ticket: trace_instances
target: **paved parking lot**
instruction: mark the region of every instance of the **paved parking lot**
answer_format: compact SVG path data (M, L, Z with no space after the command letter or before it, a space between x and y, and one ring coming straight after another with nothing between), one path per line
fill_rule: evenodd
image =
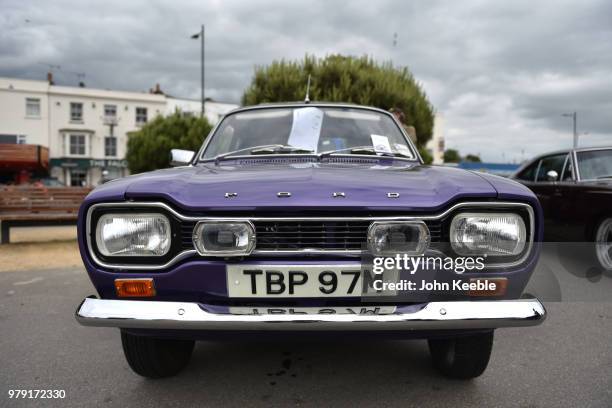
M534 282L540 287L535 289L551 300L561 297L573 300L565 290L577 293L577 301L547 302L549 317L542 326L533 328L497 330L490 366L483 376L471 382L451 381L442 378L431 369L425 341L342 341L324 342L282 341L264 343L243 341L198 343L190 366L176 378L154 381L142 379L131 372L123 357L118 331L114 329L80 327L73 318L74 308L83 297L94 292L84 271L80 268L8 272L0 273L1 387L0 406L82 406L86 404L101 406L368 406L500 406L545 407L549 406L612 407L612 279L608 276L593 277L576 274L561 274L559 287L554 287L543 271ZM66 399L59 401L8 400L7 389L22 389L65 389ZM558 264L550 263L549 268L560 268Z

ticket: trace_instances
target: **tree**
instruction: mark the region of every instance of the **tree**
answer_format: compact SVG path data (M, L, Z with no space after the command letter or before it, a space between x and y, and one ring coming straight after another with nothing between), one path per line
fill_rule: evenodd
M244 92L242 99L243 105L252 105L261 103L301 101L305 99L308 75L311 74L310 99L320 101L353 103L373 106L386 110L393 108L401 110L406 117L405 124L415 126L419 146L424 146L431 137L434 119L434 110L421 86L407 68L396 68L389 62L379 64L367 56L359 57L332 55L322 58L306 55L302 61L273 61L269 66L257 66L251 84Z
M444 153L444 162L449 163L457 163L461 161L461 158L458 151L454 149L446 149Z
M419 153L425 164L432 164L433 160L433 158L429 151L423 147L418 147L418 149Z
M170 160L169 153L172 148L177 148L197 151L202 144L212 127L205 118L184 115L177 111L172 115L164 117L160 115L137 131L129 134L128 138L126 159L131 173L137 173L169 167Z
M481 158L477 155L471 154L469 154L464 157L464 161L469 162L480 163L482 162Z

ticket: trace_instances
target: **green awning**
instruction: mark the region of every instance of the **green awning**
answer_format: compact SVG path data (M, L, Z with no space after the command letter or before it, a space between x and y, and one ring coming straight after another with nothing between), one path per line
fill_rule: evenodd
M127 160L111 159L101 159L79 158L50 158L50 167L75 168L87 169L92 167L103 168L127 168Z

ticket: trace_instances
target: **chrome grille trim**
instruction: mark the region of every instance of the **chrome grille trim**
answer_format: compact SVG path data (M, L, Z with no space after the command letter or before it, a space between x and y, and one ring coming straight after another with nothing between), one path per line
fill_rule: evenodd
M361 250L363 244L367 243L367 232L371 221L321 221L314 217L307 221L254 221L257 238L257 249L271 251L286 250L297 250L308 249L324 251L334 251Z
M254 222L261 221L310 221L314 219L318 221L389 221L420 220L425 221L442 219L457 209L467 207L486 207L490 208L501 207L513 207L525 209L529 216L529 227L530 233L527 248L524 255L521 259L510 263L488 264L486 268L506 268L515 266L524 262L530 256L533 245L535 233L535 218L533 208L528 203L512 202L464 202L456 204L438 214L430 215L397 216L325 217L214 217L186 216L181 214L168 205L162 202L141 202L130 201L126 202L111 202L94 204L87 210L86 223L86 239L89 255L98 266L110 269L133 270L160 270L165 269L184 259L198 253L193 249L184 249L164 265L110 264L103 262L97 258L93 250L90 236L91 232L91 216L94 209L101 208L119 208L123 207L156 208L162 208L184 222L194 222L210 220L216 221L231 220L242 220ZM285 251L281 250L254 250L251 254L258 255L278 256L287 255L359 255L364 253L360 250L354 250L332 251L311 249L307 249ZM186 226L182 225L181 230Z

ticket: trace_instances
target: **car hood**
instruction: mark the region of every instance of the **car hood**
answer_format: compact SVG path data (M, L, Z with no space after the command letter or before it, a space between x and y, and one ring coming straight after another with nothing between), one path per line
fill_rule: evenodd
M330 211L346 209L352 211L379 211L400 209L404 211L433 211L443 208L452 202L470 198L496 198L498 194L492 183L477 174L456 168L420 165L412 163L398 165L394 160L390 165L377 164L355 165L308 163L263 165L222 163L218 165L210 164L161 170L129 177L105 184L93 191L87 201L140 200L163 200L187 211L248 211L263 210L288 212L309 210ZM290 197L278 197L279 192L291 193ZM387 193L400 193L398 198L390 198ZM333 197L333 193L344 193L344 197ZM225 193L235 193L235 197L227 198Z

